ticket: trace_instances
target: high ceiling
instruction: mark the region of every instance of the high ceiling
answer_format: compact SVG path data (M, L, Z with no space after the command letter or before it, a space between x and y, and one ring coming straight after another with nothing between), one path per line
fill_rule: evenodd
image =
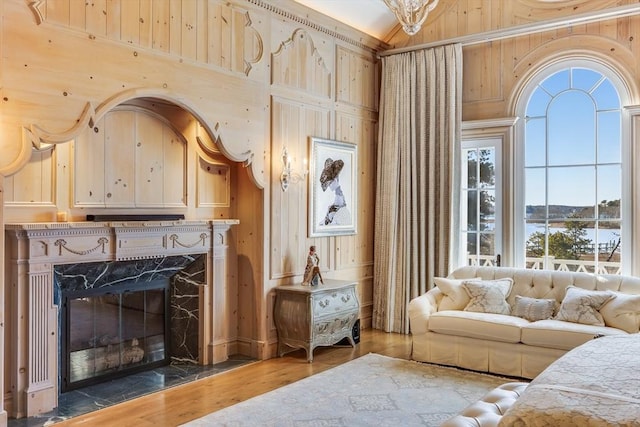
M353 27L383 41L396 25L397 21L394 14L388 9L383 0L295 0L295 1Z

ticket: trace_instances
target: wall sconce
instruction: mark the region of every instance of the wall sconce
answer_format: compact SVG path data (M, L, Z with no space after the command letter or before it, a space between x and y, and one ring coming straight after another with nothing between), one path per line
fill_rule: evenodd
M291 169L291 158L289 155L286 147L284 147L282 152L282 156L283 168L280 179L282 191L286 192L288 189L290 183L296 183L301 181L305 179L308 174L307 165L307 161L308 160L304 159L303 171L300 173L296 172Z

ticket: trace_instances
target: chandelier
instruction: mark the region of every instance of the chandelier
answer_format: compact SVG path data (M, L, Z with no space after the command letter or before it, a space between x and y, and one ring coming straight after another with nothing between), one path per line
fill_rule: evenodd
M429 14L437 5L439 0L384 0L385 3L401 23L404 30L409 36L416 34L420 29Z

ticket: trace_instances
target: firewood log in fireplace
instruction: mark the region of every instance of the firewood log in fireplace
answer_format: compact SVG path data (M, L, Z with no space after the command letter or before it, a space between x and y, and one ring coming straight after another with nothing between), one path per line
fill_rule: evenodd
M144 350L139 345L138 340L135 338L131 340L131 346L125 347L122 353L122 358L120 358L120 346L111 344L97 349L94 363L97 371L104 371L140 362L144 356Z

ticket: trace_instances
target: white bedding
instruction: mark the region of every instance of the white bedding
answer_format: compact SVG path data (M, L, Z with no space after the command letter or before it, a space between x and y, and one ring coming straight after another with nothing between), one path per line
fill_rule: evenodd
M572 350L556 361L535 378L513 405L503 416L499 426L640 426L640 333L622 336L609 336L592 340Z

